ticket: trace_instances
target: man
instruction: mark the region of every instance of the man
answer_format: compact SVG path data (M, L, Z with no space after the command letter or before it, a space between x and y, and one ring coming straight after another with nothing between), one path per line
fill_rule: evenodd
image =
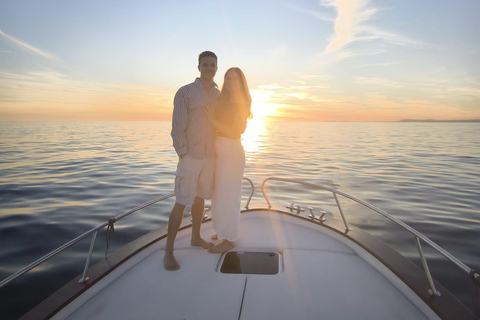
M176 202L169 217L167 239L164 260L164 266L166 270L177 270L181 267L174 256L174 242L182 221L184 209L188 205L192 205L192 228L191 245L207 249L214 245L201 239L200 230L204 212L204 199L210 199L213 191L215 162L215 130L208 120L204 110L207 104L215 105L220 94L218 87L213 80L217 70L217 56L212 52L206 51L199 54L198 69L201 75L194 82L180 88L175 95L171 134L173 141L173 145L179 157L175 181L175 190Z

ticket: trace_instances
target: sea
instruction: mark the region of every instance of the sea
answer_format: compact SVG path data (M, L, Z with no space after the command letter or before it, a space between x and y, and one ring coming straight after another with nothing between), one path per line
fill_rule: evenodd
M255 192L251 202L266 205L261 190L262 181L270 176L321 185L347 193L377 207L414 228L473 269L480 270L480 123L446 122L273 122L255 118L250 121L242 142L246 155L245 175L254 183ZM18 270L74 238L109 219L157 197L172 193L177 160L170 136L171 122L0 122L0 281ZM83 272L91 238L87 238L0 289L0 319L17 319L68 281ZM361 228L378 237L420 266L419 255L412 235L384 217L350 200L340 197L339 201L351 228ZM283 208L292 202L317 211L328 210L327 221L342 222L332 194L295 183L268 181L266 190L274 208ZM139 236L166 225L175 198L170 198L135 213L117 222L110 239L109 254ZM422 243L432 275L471 309L478 301L478 295L467 274L427 245ZM92 263L102 258L106 251L106 233L98 232ZM250 192L250 184L244 180L242 200L245 204Z

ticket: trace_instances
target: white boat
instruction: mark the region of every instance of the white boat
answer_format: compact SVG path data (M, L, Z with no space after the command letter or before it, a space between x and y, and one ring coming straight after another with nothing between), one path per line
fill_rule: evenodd
M428 245L470 275L474 287L480 284L480 275L417 231L382 210L343 192L326 187L287 179L269 178L263 181L261 190L267 203L250 208L250 203L254 190L253 183L246 178L253 188L241 216L240 238L233 250L225 254L210 254L206 250L190 246L191 225L188 221L183 224L175 242L175 255L181 266L180 271L164 271L163 260L166 237L166 227L151 232L128 244L90 267L90 260L98 230L112 228L115 222L143 208L173 196L169 195L155 199L118 216L94 228L2 281L0 287L10 282L86 237L93 237L84 272L26 314L21 319L235 319L467 319L479 319L474 313L461 303L438 282L431 277L421 245ZM345 197L362 205L392 221L412 234L423 266L423 270L381 241L356 227L349 225L342 209L338 196ZM284 208L273 208L266 192L266 183L274 180L332 193L342 225L324 218L331 216L332 212L291 204ZM202 227L202 236L209 239L214 233L210 216L206 215Z

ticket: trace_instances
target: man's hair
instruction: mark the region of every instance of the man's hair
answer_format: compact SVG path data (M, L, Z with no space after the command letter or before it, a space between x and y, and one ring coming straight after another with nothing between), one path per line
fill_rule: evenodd
M212 57L216 59L218 62L218 59L215 53L214 53L210 51L206 51L202 52L199 56L198 61L198 65L200 65L201 61L202 58L207 57Z

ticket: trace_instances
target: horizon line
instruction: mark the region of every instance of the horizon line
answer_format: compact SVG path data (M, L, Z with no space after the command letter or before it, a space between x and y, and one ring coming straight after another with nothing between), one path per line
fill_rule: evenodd
M320 122L333 123L338 122L342 123L369 122L383 122L394 123L401 122L399 123L420 122L480 122L480 119L455 119L447 120L425 119L412 119L390 120L357 120L359 121L351 120L320 120L316 121L308 120L277 120L269 119L268 122ZM173 120L1 120L0 118L0 122L170 122Z

